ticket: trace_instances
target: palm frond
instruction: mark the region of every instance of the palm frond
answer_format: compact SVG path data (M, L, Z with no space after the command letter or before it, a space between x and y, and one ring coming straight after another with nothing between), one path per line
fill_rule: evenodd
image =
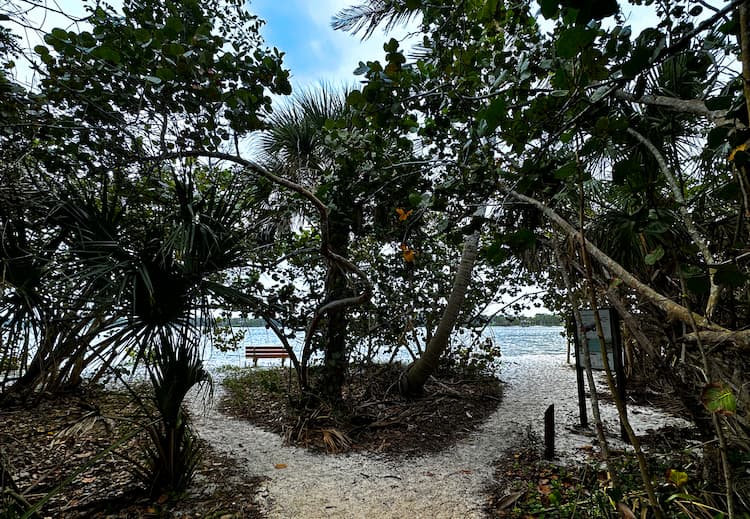
M333 18L331 24L335 30L341 30L355 34L362 33L361 40L368 39L381 24L386 33L398 26L406 24L417 16L420 11L416 8L410 7L403 0L370 0L370 2L346 8L338 12Z
M268 117L269 130L259 138L259 143L265 156L264 162L273 170L295 175L299 181L306 171L321 169L329 155L325 147L325 132L322 131L328 121L346 119L348 112L346 101L349 89L338 90L327 84L322 84L318 87L306 90L292 97L291 101Z

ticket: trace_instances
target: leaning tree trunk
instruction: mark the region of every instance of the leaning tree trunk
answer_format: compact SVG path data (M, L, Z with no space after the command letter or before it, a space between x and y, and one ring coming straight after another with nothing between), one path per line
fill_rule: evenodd
M454 283L444 312L434 335L428 343L423 354L402 375L399 381L399 391L405 395L413 395L421 393L426 380L437 370L440 358L448 346L451 334L455 325L471 279L472 271L478 254L479 230L465 238L461 259L454 279Z

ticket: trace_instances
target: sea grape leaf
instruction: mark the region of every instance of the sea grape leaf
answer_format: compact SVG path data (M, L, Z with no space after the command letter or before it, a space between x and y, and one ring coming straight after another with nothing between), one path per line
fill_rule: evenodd
M706 385L702 395L702 401L704 405L710 412L726 416L730 416L736 414L736 399L730 387L721 382L717 382Z
M657 262L664 256L665 252L662 246L660 245L652 252L646 255L644 260L647 265L653 265Z

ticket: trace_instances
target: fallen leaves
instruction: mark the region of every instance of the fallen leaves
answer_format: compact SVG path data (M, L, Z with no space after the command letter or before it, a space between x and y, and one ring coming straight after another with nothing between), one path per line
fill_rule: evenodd
M225 510L232 513L231 517L258 518L257 504L250 501L238 502L236 495L252 495L260 480L245 477L235 462L208 449L197 477L198 481L211 481L210 485L195 485L175 503L169 495L163 494L153 501L146 498L146 493L130 472L131 465L119 456L106 456L68 484L46 504L39 517L74 519L82 518L143 519L149 517L171 517L171 511L179 507L180 517L207 517L216 510ZM118 433L110 434L103 420L85 423L89 406L78 395L51 400L42 400L37 407L29 408L0 409L0 443L15 482L31 502L37 502L73 472L110 445ZM128 401L112 393L94 395L99 406L111 414L123 414ZM76 433L68 437L56 436L56 431L71 431ZM131 456L139 448L134 444L128 446ZM75 423L84 423L85 427L75 427ZM110 511L106 514L100 512L105 509Z
M472 430L497 408L501 389L496 380L480 378L468 380L458 375L442 374L441 385L429 380L425 396L417 400L393 397L391 386L401 373L401 366L394 365L385 367L357 367L345 394L345 400L351 407L351 414L326 411L319 414L300 416L299 409L291 406L285 392L270 392L244 375L226 384L228 393L223 408L231 415L247 419L265 429L284 435L285 442L319 451L328 451L332 446L326 444L323 430L328 430L329 441L340 439L334 430L345 434L345 440L349 445L336 444L337 448L397 455L418 455L448 448ZM456 392L447 397L444 392L446 384ZM472 417L465 415L468 409Z

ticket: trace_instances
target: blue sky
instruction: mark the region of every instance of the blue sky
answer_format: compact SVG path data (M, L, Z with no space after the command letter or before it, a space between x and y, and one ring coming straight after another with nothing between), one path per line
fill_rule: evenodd
M294 87L317 84L323 81L335 84L356 82L352 73L359 61L383 60L384 53L382 49L383 43L392 36L401 39L406 33L406 29L400 29L387 37L379 30L367 41L361 42L359 37L340 31L334 31L330 25L333 15L346 7L359 4L362 0L250 0L249 10L267 22L261 31L267 45L276 47L285 52L285 66L291 70Z

